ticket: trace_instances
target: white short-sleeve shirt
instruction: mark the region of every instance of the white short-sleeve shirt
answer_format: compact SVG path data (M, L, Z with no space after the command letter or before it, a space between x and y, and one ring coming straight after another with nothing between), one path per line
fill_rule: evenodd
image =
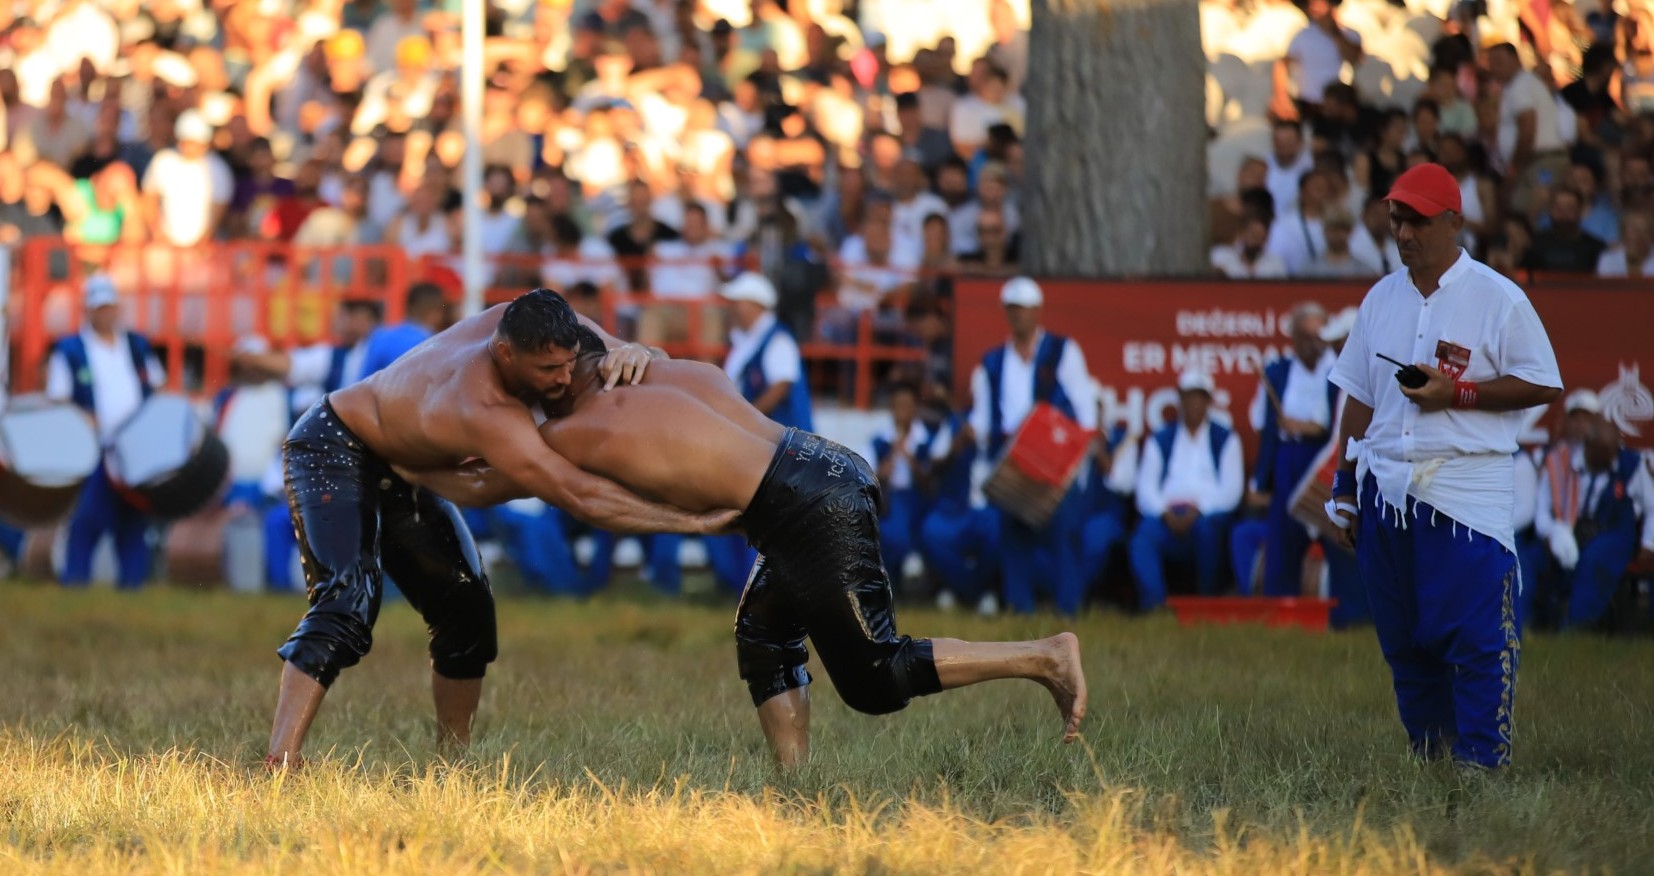
M1557 360L1546 332L1530 301L1517 285L1461 251L1458 259L1441 278L1439 288L1426 299L1415 287L1408 271L1398 271L1380 280L1367 295L1331 379L1354 399L1375 409L1366 437L1371 451L1380 457L1409 462L1466 455L1515 453L1524 418L1522 411L1499 412L1453 409L1426 414L1403 395L1394 375L1397 367L1376 357L1379 352L1406 363L1423 363L1438 366L1437 343L1446 342L1470 349L1469 365L1459 379L1478 382L1509 375L1539 386L1562 388Z

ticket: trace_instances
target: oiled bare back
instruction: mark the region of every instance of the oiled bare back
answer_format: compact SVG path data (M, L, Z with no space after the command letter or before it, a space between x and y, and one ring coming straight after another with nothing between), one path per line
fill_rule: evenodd
M722 371L713 366L687 361L661 361L651 364L641 385L583 397L569 416L548 421L539 431L551 448L586 471L614 481L636 493L692 512L725 508L746 509L758 487L785 430L744 401Z

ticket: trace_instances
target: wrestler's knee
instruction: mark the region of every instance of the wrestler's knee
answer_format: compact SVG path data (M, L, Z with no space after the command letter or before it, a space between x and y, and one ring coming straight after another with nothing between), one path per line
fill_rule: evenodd
M784 692L808 685L812 679L805 667L808 656L801 639L796 641L765 640L741 636L738 631L737 656L739 675L747 685L755 706Z
M455 609L438 618L426 618L431 630L430 654L433 670L444 677L457 680L483 678L488 665L497 658L497 634L495 608L491 593L484 587L480 592L457 605Z
M363 618L351 613L311 611L301 622L298 628L277 652L279 656L328 689L343 670L355 665L372 649L372 626Z
M854 710L871 715L890 714L904 709L914 697L936 693L940 688L929 640L919 640L904 637L879 649L848 655L831 655L824 648L822 657L841 699Z

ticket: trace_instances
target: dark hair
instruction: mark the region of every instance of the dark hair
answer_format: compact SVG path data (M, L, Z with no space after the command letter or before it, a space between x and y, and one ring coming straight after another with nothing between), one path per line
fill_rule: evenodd
M900 92L895 95L895 104L897 110L919 109L919 100L917 92Z
M380 302L368 299L346 299L339 304L342 311L369 315L376 322L381 321L383 317L383 307Z
M1584 74L1591 75L1599 72L1612 71L1617 65L1614 46L1609 43L1599 42L1589 46L1583 55L1581 67Z
M434 283L428 282L420 282L412 285L407 292L405 302L406 310L409 314L433 307L444 305L446 297L442 287Z
M970 168L967 162L956 154L951 154L937 166L937 173L939 177L941 171L951 169L959 171L969 177L970 173Z
M1415 117L1421 112L1428 111L1439 120L1441 112L1438 102L1431 98L1427 97L1420 97L1414 104L1412 112Z
M577 223L565 213L558 213L553 216L551 222L553 239L559 244L567 246L577 246L581 241L583 236Z
M1266 225L1273 223L1276 214L1276 210L1273 196L1267 188L1255 188L1239 192L1239 199L1243 214L1261 219Z
M599 293L598 287L590 281L582 280L571 285L567 290L567 297L575 299L586 299L598 297Z
M580 332L582 328L573 310L562 296L546 288L536 288L512 301L506 308L498 325L497 334L508 342L515 350L526 352L540 352L554 347L573 350L580 344Z
M685 218L692 213L697 213L704 219L708 219L708 214L704 204L696 200L691 200L684 205L684 214Z
M579 355L584 356L591 354L604 355L607 349L602 339L593 331L583 324L576 322L576 337L579 348Z
M912 381L904 380L893 382L890 387L890 396L893 401L896 396L904 392L913 395L917 400L920 396L920 391L918 385Z

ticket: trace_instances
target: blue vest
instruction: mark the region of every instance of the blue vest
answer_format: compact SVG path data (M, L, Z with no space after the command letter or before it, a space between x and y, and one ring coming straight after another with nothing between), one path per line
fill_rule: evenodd
M1095 513L1106 513L1116 509L1125 510L1125 497L1108 489L1105 483L1106 477L1093 454L1088 463L1089 475L1088 487L1089 495L1088 507ZM1103 433L1106 447L1111 454L1116 454L1126 438L1126 430L1123 424L1117 425Z
M89 413L95 413L94 378L91 372L85 340L78 334L62 337L53 347L53 351L63 356L71 376L73 403ZM141 399L148 399L153 391L147 365L153 352L149 341L137 333L125 332L129 349L140 385Z
M927 430L926 438L921 444L916 453L916 468L927 463L931 458L932 450L939 432ZM895 446L892 440L884 437L875 437L872 443L875 456L875 465L882 465L891 454ZM919 480L917 476L918 472L914 472L914 483L911 488L917 489ZM914 427L923 428L922 423L915 422Z
M323 387L324 391L329 394L345 387L344 374L347 358L353 348L336 344L332 349L329 369Z
M1163 428L1154 433L1153 438L1160 450L1162 467L1160 481L1163 486L1169 476L1170 460L1177 430L1182 428L1181 422L1177 422ZM1208 420L1209 444L1215 473L1221 473L1223 449L1231 433L1228 429L1215 422Z
M1589 510L1589 518L1595 525L1599 534L1625 530L1634 531L1637 523L1636 509L1630 493L1630 484L1642 463L1642 457L1638 452L1622 448L1619 452L1618 460L1609 485L1603 488L1595 506Z
M1057 370L1068 341L1065 337L1046 333L1035 353L1033 399L1035 403L1046 402L1071 419L1076 418L1076 412L1057 378ZM990 458L999 459L1007 439L1001 401L1001 384L1007 347L1002 345L985 353L982 364L988 384L990 409L987 448Z
M813 418L807 374L801 372L801 378L792 384L787 395L770 415L777 423L807 431L813 431ZM770 387L763 368L764 355L771 341L786 330L777 321L764 336L751 356L740 370L740 384L743 397L750 402L755 400Z
M1281 444L1279 433L1279 414L1274 403L1266 401L1263 423L1259 435L1259 444L1254 477L1254 481L1258 490L1266 492L1272 490L1277 453ZM1274 391L1275 398L1284 398L1291 368L1292 358L1284 357L1272 361L1265 367L1263 377ZM1329 412L1336 414L1338 387L1329 380L1326 389ZM1330 436L1314 443L1317 447L1324 445Z
M978 454L978 448L975 442L961 443L961 433L966 422L963 416L953 413L946 424L956 445L951 457L934 482L936 490L936 507L954 511L962 511L969 508L973 467Z

